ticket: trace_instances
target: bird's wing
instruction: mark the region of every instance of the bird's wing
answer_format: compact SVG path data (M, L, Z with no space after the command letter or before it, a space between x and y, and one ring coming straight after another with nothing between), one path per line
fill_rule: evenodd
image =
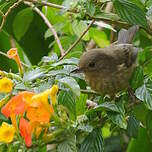
M133 64L135 63L137 56L138 52L138 48L134 47L132 46L134 45L128 44L117 44L119 45L115 45L113 48L112 52L113 52L112 54L115 59L116 60L118 65L124 65L125 67L129 67Z

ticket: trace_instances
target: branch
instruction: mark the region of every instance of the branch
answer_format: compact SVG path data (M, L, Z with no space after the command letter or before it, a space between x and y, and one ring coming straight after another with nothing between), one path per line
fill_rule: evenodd
M11 6L9 8L5 14L2 14L2 11L1 13L3 18L2 17L2 22L0 26L0 33L6 21L6 19L10 12L20 4L23 0L19 0L16 2Z
M1 51L0 50L0 55L4 56L10 59L7 54ZM29 68L30 66L22 62L20 63L25 67Z
M45 15L36 7L31 3L29 2L24 2L25 4L33 8L33 10L39 14L41 16L45 23L49 28L52 32L57 43L59 47L61 54L62 57L64 54L64 50L62 46L59 38L54 28Z
M102 95L97 92L92 90L88 90L80 89L80 92L86 94L91 94L98 95Z
M80 42L83 37L88 31L91 26L92 26L95 21L95 19L93 19L86 29L78 39L74 42L64 54L64 56L63 54L59 60L63 59L76 45Z
M41 0L42 1L36 0L24 0L30 2L31 2L35 4L38 4L42 6L47 6L59 9L67 9L67 7L60 5L59 5L45 1Z

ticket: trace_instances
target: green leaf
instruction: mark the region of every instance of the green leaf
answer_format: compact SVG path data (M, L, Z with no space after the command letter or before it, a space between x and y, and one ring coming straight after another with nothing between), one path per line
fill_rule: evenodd
M76 106L75 97L73 93L69 90L70 91L63 91L63 90L59 92L58 99L59 104L61 104L66 107L67 107L68 111L69 109L70 115L70 116L75 117L76 115Z
M76 143L76 136L75 135L71 135L73 136L69 137L66 139L61 143L57 146L57 152L77 152Z
M102 20L103 19L112 21L116 21L120 20L120 18L117 14L104 12L103 11L99 11L101 12L97 13L93 16L94 18Z
M139 125L139 121L138 123L137 120L134 118L136 117L130 116L128 121L127 130L129 136L132 137L136 138L138 134Z
M142 67L138 66L138 68L137 66L133 73L130 84L131 84L131 86L134 90L141 86L143 83L144 77L144 73Z
M27 31L33 19L33 12L31 8L26 8L24 9L17 14L14 20L13 25L13 31L18 41L22 38ZM23 20L24 18L24 22Z
M110 43L110 42L107 38L107 36L104 31L102 31L96 28L92 28L89 30L89 34L92 39L97 43L99 47L103 48L109 45Z
M80 152L103 152L104 150L103 138L102 137L101 130L99 129L94 129L85 139L81 145Z
M74 78L70 77L65 77L61 79L56 80L62 83L67 87L70 88L70 89L75 95L79 97L80 95L80 88L77 82Z
M76 103L76 113L77 117L79 115L85 114L84 113L86 109L86 102L88 95L87 94L83 94L81 93L79 98L77 98Z
M144 102L145 106L149 109L152 110L152 84L151 80L147 80L147 82L137 89L135 92L136 97L140 100Z
M51 65L52 66L54 67L66 64L72 64L77 65L78 63L78 59L76 58L72 58L68 59L64 59L58 62Z
M40 69L41 68L37 68L33 70L31 70L29 71L24 74L23 80L26 81L32 81L38 78L40 78L45 75L43 74L45 73L44 70Z
M127 122L124 116L123 115L112 112L108 112L108 118L110 118L114 124L118 125L120 128L126 129L127 127Z
M101 104L96 106L96 107L91 109L86 113L88 114L94 112L106 110L109 111L120 113L120 111L116 104L109 102L105 102Z
M131 24L135 24L140 25L146 28L148 27L146 17L144 11L138 7L138 6L133 3L130 2L126 0L112 0L115 2L113 3L117 13L121 18L123 20Z
M147 135L147 130L144 128L140 128L139 131L138 137L137 139L133 139L130 141L127 149L126 152L150 152L152 147L152 144L149 139Z
M77 130L79 130L85 132L90 132L88 133L92 132L93 128L94 127L90 125L88 121L89 121L87 116L85 115L81 115L77 117L77 125L76 123Z
M80 21L78 22L77 20L73 20L75 21L72 23L73 30L75 34L79 37L81 36L83 32L87 29L87 25L84 21ZM89 33L87 32L83 37L82 39L86 41L90 40L89 39Z

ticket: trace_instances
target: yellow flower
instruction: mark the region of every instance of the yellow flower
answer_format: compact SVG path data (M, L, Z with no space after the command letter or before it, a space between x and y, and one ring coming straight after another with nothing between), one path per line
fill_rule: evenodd
M56 95L58 91L58 86L57 85L53 85L50 92L50 97L53 105L55 105L56 101Z
M9 79L5 77L1 79L0 80L0 93L7 93L11 92L13 87L13 83L12 80Z
M7 124L6 122L3 122L1 127L0 128L0 142L8 143L12 142L14 137L15 131L15 127L12 125Z
M41 93L37 94L32 97L32 101L33 105L36 101L36 103L41 102L43 102L44 105L48 105L48 97L50 96L52 104L55 105L56 101L56 95L58 91L58 86L57 85L53 85L51 89L48 89Z

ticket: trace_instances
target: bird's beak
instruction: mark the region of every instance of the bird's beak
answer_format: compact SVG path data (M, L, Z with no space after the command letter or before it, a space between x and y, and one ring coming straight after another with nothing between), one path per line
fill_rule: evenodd
M79 68L77 68L74 70L69 73L81 73L83 70L82 69L78 67Z

